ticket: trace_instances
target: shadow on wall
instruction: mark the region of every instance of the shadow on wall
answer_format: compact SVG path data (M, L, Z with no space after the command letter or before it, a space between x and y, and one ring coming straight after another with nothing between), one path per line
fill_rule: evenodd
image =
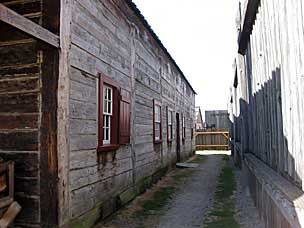
M284 111L282 105L282 92L281 69L277 68L272 71L272 76L262 85L258 84L252 85L250 80L248 81L249 91L253 88L258 92L250 92L249 103L242 99L238 100L240 107L240 115L234 118L234 123L231 122L230 129L233 142L232 152L236 165L241 166L242 163L247 163L246 170L249 165L245 158L246 154L254 160L256 160L259 165L252 170L248 169L248 182L253 197L260 212L260 216L264 219L267 227L286 227L304 227L304 217L303 213L304 205L304 195L302 189L302 181L299 174L301 168L300 164L301 156L300 151L296 151L290 152L290 148L294 148L292 144L284 134L284 124L283 117L287 118L288 114L292 117L297 113L288 113L289 109ZM259 175L263 176L263 183L258 179L255 172L259 172ZM293 137L301 137L299 131L298 135L293 134ZM286 98L287 100L289 95L283 93ZM283 216L287 217L288 223ZM267 169L265 163L270 169ZM286 201L281 199L289 199Z

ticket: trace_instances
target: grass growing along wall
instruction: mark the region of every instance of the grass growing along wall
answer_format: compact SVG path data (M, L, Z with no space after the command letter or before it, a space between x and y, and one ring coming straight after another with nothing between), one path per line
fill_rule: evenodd
M233 196L236 189L236 183L234 174L232 169L227 163L224 168L223 168L219 177L214 199L214 204L212 210L207 214L206 219L203 226L205 228L240 228L240 226L237 222L234 217L235 216L234 201ZM223 160L229 160L228 156L224 156Z

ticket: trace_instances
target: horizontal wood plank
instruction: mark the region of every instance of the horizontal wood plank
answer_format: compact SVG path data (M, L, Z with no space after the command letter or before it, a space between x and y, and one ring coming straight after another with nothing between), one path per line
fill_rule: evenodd
M13 129L31 129L38 128L38 114L34 114L16 115L1 115L0 113L0 130Z
M34 151L38 150L38 132L36 131L33 131L29 132L7 132L9 133L4 132L0 132L0 143L1 141L0 148L2 150L23 151Z
M16 13L12 10L8 8L1 3L0 4L0 20L24 32L40 40L45 42L50 45L56 48L60 47L59 37L46 29L26 18Z

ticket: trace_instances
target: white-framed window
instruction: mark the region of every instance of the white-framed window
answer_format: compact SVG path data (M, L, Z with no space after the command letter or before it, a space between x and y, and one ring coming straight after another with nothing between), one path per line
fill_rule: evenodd
M183 143L185 141L186 133L185 119L185 115L183 113L182 118L182 137Z
M155 140L157 141L161 140L161 107L159 105L155 105L154 110L155 108L155 118L154 116L155 120Z
M173 111L168 108L167 109L168 125L167 133L168 135L168 142L171 142L173 137Z
M103 144L110 144L111 142L111 120L113 113L113 90L111 87L104 85L103 88Z

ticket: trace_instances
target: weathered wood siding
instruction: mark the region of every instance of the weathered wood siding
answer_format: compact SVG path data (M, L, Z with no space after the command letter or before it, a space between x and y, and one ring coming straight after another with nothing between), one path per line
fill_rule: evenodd
M0 27L0 147L0 156L15 161L15 198L22 207L21 214L17 217L16 226L46 227L56 225L57 189L56 185L57 175L56 126L57 88L57 73L58 69L57 62L58 58L57 52L46 45L1 22ZM58 32L58 16L55 12L59 9L56 1L52 2L51 8L48 1L17 1L1 0L0 2L16 12L54 32ZM45 12L46 7L51 15L51 22Z
M207 128L211 128L219 130L228 130L229 128L229 120L228 111L226 110L207 110L209 111L205 111L205 120L206 126Z
M194 149L194 142L191 138L191 128L194 124L189 122L194 119L194 93L171 61L145 27L140 19L128 5L126 1L75 0L73 4L71 30L71 45L69 55L70 66L69 121L70 156L69 161L70 220L75 224L85 227L90 226L99 217L105 217L114 211L128 193L132 195L139 193L150 185L149 181L158 177L158 173L176 161L175 139L171 145L167 144L166 115L166 105L176 112L186 115L186 140L183 145L181 141L181 155L184 159L191 154ZM97 111L98 80L97 76L99 72L103 73L119 83L121 87L131 93L131 144L120 147L117 151L96 153L98 120ZM162 104L162 120L163 144L153 144L153 99L159 100ZM173 131L175 136L175 112ZM85 219L91 216L90 222Z
M129 27L123 20L119 21L119 15L111 11L115 9L111 3L107 8L102 1L75 1L72 9L71 40L72 43L69 55L70 57L70 99L69 103L70 117L69 125L70 151L70 169L69 178L70 200L70 218L74 219L91 211L98 206L101 208L101 216L106 216L114 210L98 205L107 203L112 206L113 202L117 194L122 192L132 185L132 161L131 146L120 147L116 152L111 152L99 154L96 152L97 144L97 132L98 118L97 114L98 102L97 96L98 94L98 83L97 74L101 72L117 81L127 91L131 92L131 81L130 72L131 41L129 37L124 35L129 33Z
M303 1L299 0L290 1L262 0L241 1L246 3L243 8L248 10L242 14L244 21L248 21L242 27L239 52L237 68L238 84L234 91L236 102L233 112L236 113L234 124L241 123L236 129L236 140L241 144L239 148L241 157L251 156L243 153L253 154L259 159L256 163L263 162L276 173L262 169L258 172L254 170L259 166L251 168L249 162L244 164L251 169L249 181L250 185L258 184L258 186L250 186L261 213L267 222L267 227L303 227L303 215L298 211L292 216L293 222L288 218L288 214L294 205L299 206L299 211L303 210L303 203L298 204L303 194L304 186L303 182L304 178L303 168L304 164L303 147L304 141L303 116L304 108L304 34ZM277 174L291 182L293 187L298 189L296 196L287 191L291 189L289 185L276 183ZM280 199L276 197L277 193L275 187L268 188L268 186L281 185L281 191L285 192ZM285 209L280 208L280 201L291 201L291 205L287 204ZM268 184L263 180L266 173L270 176ZM275 211L284 218L277 216L273 218ZM264 202L269 202L269 205L264 206Z
M303 208L304 210L303 192L290 182L277 173L263 162L251 154L245 154L243 174L247 180L248 185L251 195L254 199L255 205L258 208L261 219L263 219L267 228L275 228L279 227L294 228L301 228L304 224L304 217Z
M304 113L304 55L303 51L304 46L303 11L303 5L302 1L286 1L280 2L274 1L261 1L261 3L253 29L247 53L247 70L251 78L250 110L252 114L250 124L251 133L250 136L251 140L249 146L256 155L280 173L294 181L297 185L303 189L304 171L303 173L304 158L303 160L304 129L302 124L304 120L303 111Z
M229 133L227 130L223 131L215 129L216 130L211 129L208 129L204 130L196 131L195 134L196 150L228 150L229 148Z

